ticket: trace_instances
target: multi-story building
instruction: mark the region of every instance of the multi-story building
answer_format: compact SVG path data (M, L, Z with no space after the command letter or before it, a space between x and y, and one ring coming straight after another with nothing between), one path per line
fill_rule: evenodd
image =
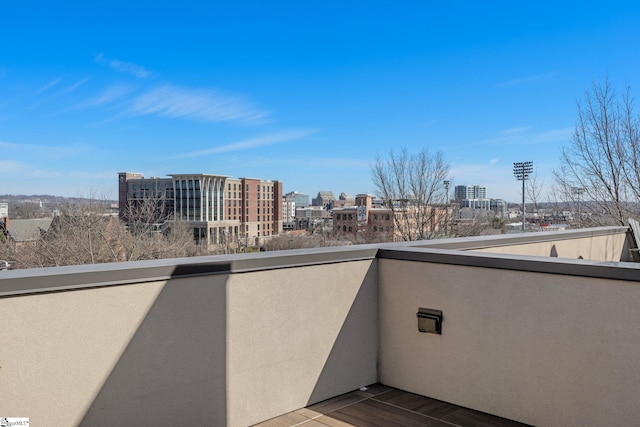
M341 208L355 206L356 204L356 200L354 197L346 195L343 191L338 198L339 199L333 200L330 204L330 209Z
M191 229L195 240L209 244L241 244L251 246L260 242L262 238L280 233L282 229L282 182L248 178L235 179L224 175L208 174L173 174L166 178L144 178L142 174L123 172L119 174L119 204L120 218L131 223L136 211L135 207L150 201L157 206L155 212L159 221L182 221Z
M334 195L331 191L320 191L317 197L312 200L312 206L321 206L330 209L333 201L337 200Z
M372 239L380 237L384 234L388 237L392 236L394 231L394 223L393 212L391 209L380 207L374 207L373 200L373 196L365 194L358 194L355 198L355 206L351 206L342 208L337 208L333 210L333 230L334 234L365 233Z
M507 217L507 208L508 204L505 200L501 199L490 199L490 210L493 211L499 216L504 218Z
M295 201L289 199L285 196L282 201L283 223L283 230L287 231L295 229L295 210L296 208Z
M305 194L295 191L286 194L285 197L286 198L295 202L295 206L298 207L306 207L310 205L309 200L309 196Z
M335 234L364 233L366 239L373 241L389 241L412 240L420 235L425 233L435 235L435 233L446 234L452 218L452 213L448 206L429 206L419 207L411 205L403 209L398 206L393 209L385 207L378 201L374 201L372 195L360 194L355 197L355 206L337 209L333 209L333 230Z
M490 199L464 199L460 200L460 208L468 208L473 209L490 210L491 203Z
M309 196L299 192L293 191L284 195L282 203L283 219L283 230L292 230L296 228L296 208L303 208L309 206Z
M507 217L507 202L501 199L491 199L487 198L486 187L477 185L469 186L461 185L455 187L455 200L458 202L461 209L467 208L472 209L477 209L495 212L496 215L503 217Z
M473 185L469 186L465 185L459 185L455 187L455 200L459 201L473 199L487 199L486 187L478 185Z
M0 236L6 236L8 233L8 203L0 203Z

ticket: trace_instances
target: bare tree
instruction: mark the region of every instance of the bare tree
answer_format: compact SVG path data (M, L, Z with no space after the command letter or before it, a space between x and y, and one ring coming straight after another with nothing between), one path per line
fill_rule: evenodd
M544 187L544 180L539 178L536 170L532 176L527 180L526 191L528 198L534 206L534 209L537 213L539 209L538 203L541 201L542 192Z
M126 261L193 256L207 253L207 248L195 244L192 234L182 221L170 221L166 215L158 215L159 201L151 198L132 205L127 212L131 221L127 226L118 218L105 210L106 203L89 199L84 202L59 206L49 229L41 234L41 238L21 247L6 242L0 246L0 259L9 259L14 268L27 268Z
M578 117L574 133L568 145L563 148L560 159L560 166L554 173L558 195L561 200L570 202L574 209L581 203L583 212L589 212L592 220L599 225L614 224L626 225L629 217L638 216L640 197L640 158L639 119L635 109L635 101L627 87L621 96L616 91L607 78L603 83L594 83L586 93L583 101L578 102Z
M420 240L433 238L442 227L447 215L445 209L439 206L446 197L444 187L444 181L450 179L449 175L450 169L449 164L445 161L441 152L430 153L426 148L415 154L409 154L406 148L402 148L398 154L390 150L388 157L384 159L378 157L372 168L372 179L379 196L382 197L387 207L392 210L396 232L403 241Z

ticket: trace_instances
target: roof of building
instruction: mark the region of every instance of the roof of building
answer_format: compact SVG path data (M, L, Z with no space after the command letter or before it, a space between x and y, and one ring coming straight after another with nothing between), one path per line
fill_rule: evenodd
M334 198L335 200L335 197L332 191L319 191L318 193L318 197L327 198Z
M19 242L32 241L36 240L40 237L41 231L47 231L51 224L53 218L40 218L36 219L11 220L8 225L8 230L9 234L14 241Z

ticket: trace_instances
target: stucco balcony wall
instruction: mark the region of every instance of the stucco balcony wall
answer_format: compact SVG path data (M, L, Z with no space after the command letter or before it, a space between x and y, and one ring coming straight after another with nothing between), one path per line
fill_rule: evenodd
M0 311L3 321L0 336L0 416L29 417L33 425L174 425L178 424L242 426L257 423L376 382L537 426L632 425L640 416L640 364L639 265L617 261L613 255L628 252L626 227L568 232L372 245L253 254L12 271L0 273ZM419 333L416 316L419 307L442 309L444 314L442 335ZM502 248L531 249L532 254L483 253L478 250ZM587 247L594 259L575 259L571 240L578 240L581 255ZM539 256L539 248L556 245L559 257Z
M636 357L640 352L640 282L640 269L637 264L601 262L473 253L453 255L442 250L412 249L405 252L383 250L378 261L380 344L379 376L383 384L536 426L584 426L635 425L640 417L640 363ZM442 335L418 332L416 313L420 307L443 310Z

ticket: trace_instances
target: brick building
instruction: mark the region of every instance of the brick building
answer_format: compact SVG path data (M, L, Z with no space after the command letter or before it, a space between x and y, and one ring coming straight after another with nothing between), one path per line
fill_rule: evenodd
M151 199L158 205L156 211L159 222L174 221L183 221L192 230L194 238L197 242L204 242L208 244L257 245L266 237L280 233L282 229L282 182L249 178L232 178L224 175L208 174L172 174L167 178L144 178L140 173L120 172L119 177L119 213L122 220L130 222L128 217L134 212L131 208Z

